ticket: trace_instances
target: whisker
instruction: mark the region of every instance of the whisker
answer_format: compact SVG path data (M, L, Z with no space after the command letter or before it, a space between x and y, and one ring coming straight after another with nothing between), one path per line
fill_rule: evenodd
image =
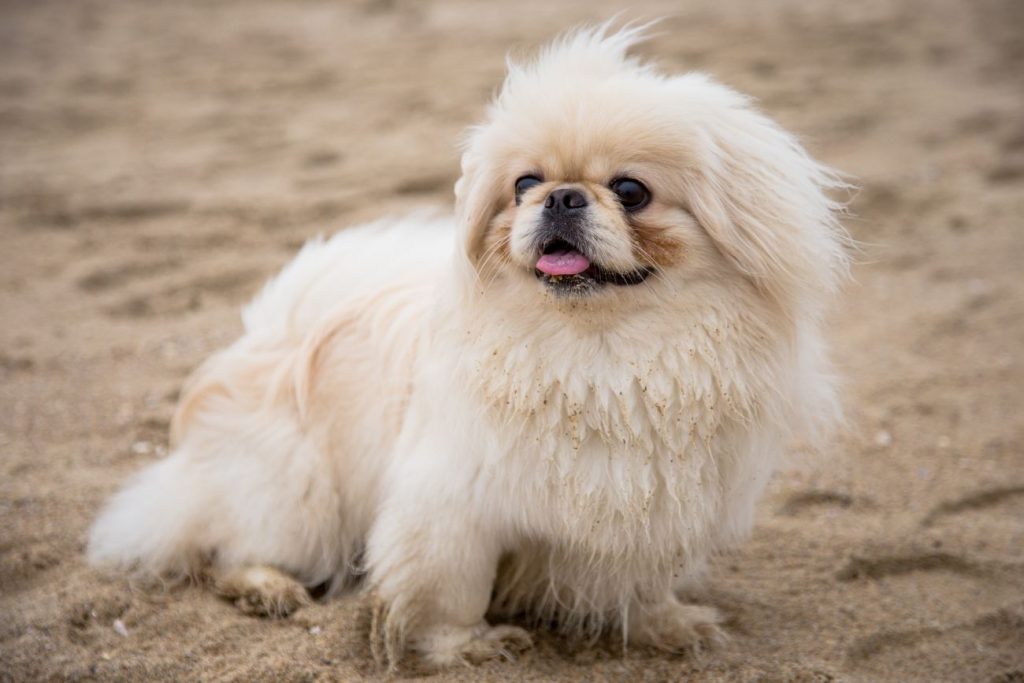
M478 281L482 289L486 291L498 276L498 261L493 262L495 267L491 270L492 262L496 257L501 258L500 253L501 249L509 243L510 239L510 235L506 235L495 242L488 248L483 257L478 271Z
M678 284L668 278L660 268L653 268L652 277L665 285L671 291L669 292L673 297L679 294ZM650 263L654 263L654 260L650 253L645 250L642 245L636 244L635 248L643 259Z

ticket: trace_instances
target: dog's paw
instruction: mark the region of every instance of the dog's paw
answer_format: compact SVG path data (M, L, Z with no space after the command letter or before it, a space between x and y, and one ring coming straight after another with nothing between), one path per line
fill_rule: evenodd
M456 664L471 665L478 665L491 660L499 659L514 661L517 655L533 647L533 641L528 632L521 628L508 625L491 626L483 624L475 628L450 628L436 629L431 633L418 639L414 647L428 664L440 668L448 667Z
M684 654L697 658L706 652L722 645L729 639L722 627L723 618L717 610L711 607L673 602L644 610L631 627L631 640L677 654Z
M533 641L528 632L521 628L508 625L500 625L488 628L482 635L473 638L458 649L457 656L458 660L474 665L480 664L487 661L500 658L509 661L514 661L517 655L533 647Z
M239 609L248 614L277 618L285 617L311 602L309 595L303 586L294 579L274 568L263 566L211 571L213 590L224 598L231 600Z

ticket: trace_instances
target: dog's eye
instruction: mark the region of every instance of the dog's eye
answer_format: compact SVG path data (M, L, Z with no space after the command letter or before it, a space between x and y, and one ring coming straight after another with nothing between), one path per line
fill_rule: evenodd
M620 202L625 209L629 211L636 211L646 206L650 199L650 193L644 185L636 180L628 178L621 178L612 182L610 186L613 192L617 195Z
M531 188L544 182L538 177L530 175L526 175L517 179L515 185L515 196L516 204L519 205L521 201L521 195Z

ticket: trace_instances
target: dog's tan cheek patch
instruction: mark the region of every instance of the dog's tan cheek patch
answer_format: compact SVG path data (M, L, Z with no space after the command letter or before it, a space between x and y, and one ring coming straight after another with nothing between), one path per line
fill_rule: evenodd
M636 216L631 219L631 226L633 231L634 257L640 262L662 268L679 265L685 258L685 243L668 227L654 220Z
M484 248L480 258L480 264L481 268L490 267L507 262L510 258L510 243L514 212L514 208L510 207L504 210L495 217L488 226L484 239Z

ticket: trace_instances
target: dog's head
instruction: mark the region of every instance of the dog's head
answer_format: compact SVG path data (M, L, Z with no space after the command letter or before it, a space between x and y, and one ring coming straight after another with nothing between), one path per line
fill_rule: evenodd
M848 265L843 233L835 218L837 206L825 191L842 184L831 172L811 159L791 136L751 107L748 99L700 74L665 77L625 53L642 36L638 28L609 33L606 26L570 34L545 50L534 63L513 66L485 121L467 135L456 196L462 243L479 287L515 285L526 298L539 293L549 305L585 299L599 306L669 303L697 283L725 283L746 288L787 308L814 305L819 296L835 289Z

